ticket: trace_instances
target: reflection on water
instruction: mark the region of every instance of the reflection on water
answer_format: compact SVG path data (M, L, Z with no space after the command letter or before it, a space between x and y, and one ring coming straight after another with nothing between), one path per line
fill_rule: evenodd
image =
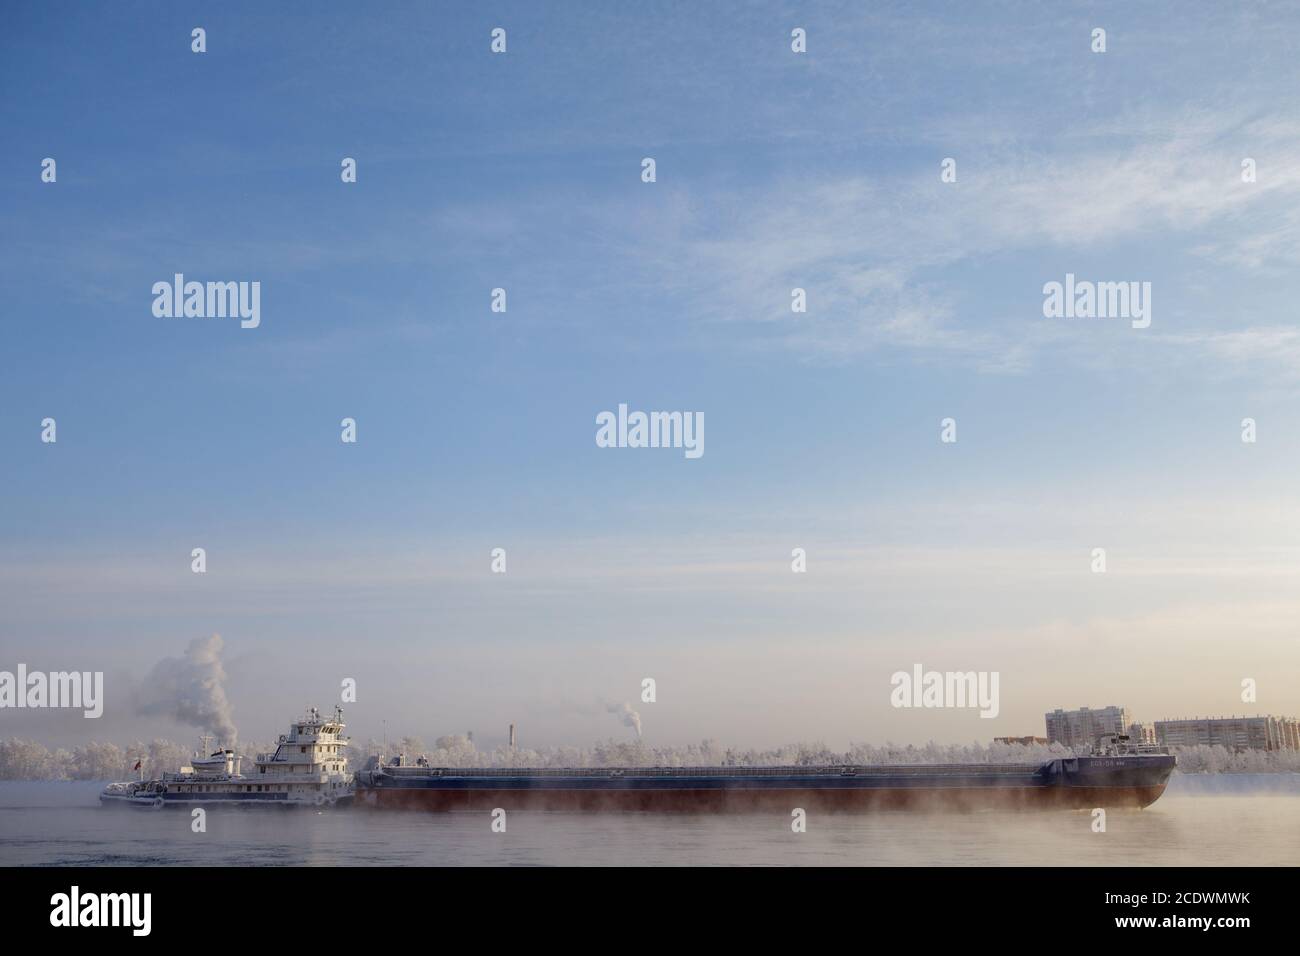
M188 811L98 807L99 783L0 783L0 865L173 864L258 865L558 865L937 865L1296 865L1300 857L1300 775L1224 776L1174 779L1168 794L1147 810L1108 813L1106 834L1093 833L1089 812L991 813L948 815L897 812L863 816L809 816L807 833L791 833L789 817L535 814L511 814L505 835L491 832L489 815L355 810L314 811L277 808L214 808L207 813L207 833L192 834Z

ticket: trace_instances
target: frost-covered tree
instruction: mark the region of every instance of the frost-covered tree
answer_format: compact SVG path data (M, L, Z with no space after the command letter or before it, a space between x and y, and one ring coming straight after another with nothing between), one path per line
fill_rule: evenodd
M0 779L15 780L31 780L52 779L53 770L50 753L47 748L36 742L12 738L0 742Z
M130 773L124 749L112 743L91 742L73 750L74 769L72 774L75 779L100 780L121 780Z

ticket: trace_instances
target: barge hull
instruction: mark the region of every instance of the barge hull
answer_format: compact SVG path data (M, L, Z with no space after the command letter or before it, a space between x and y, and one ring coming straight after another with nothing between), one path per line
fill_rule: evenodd
M355 802L360 807L423 810L437 812L489 812L497 808L513 811L588 812L728 813L787 812L796 807L824 813L857 813L894 810L966 812L997 810L1124 808L1137 809L1149 806L1164 793L1165 784L1146 787L1110 788L949 788L930 790L913 788L842 791L811 789L749 791L689 790L464 790L399 788L360 791Z
M714 813L787 812L796 807L830 813L857 813L881 810L924 810L947 811L1121 808L1144 808L1162 796L1176 760L1168 755L1060 758L1041 765L806 768L635 768L608 770L528 770L374 767L356 774L355 802L359 807L418 809L440 812L484 812L499 808L509 811Z

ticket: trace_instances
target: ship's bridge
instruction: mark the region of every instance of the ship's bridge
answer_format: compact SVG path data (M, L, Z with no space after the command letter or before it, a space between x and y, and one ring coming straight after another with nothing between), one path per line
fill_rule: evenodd
M344 751L348 740L341 734L345 726L341 709L336 706L332 718L323 717L318 709L310 708L305 715L292 723L287 734L280 736L276 750L272 753L258 754L255 761L258 774L327 775L346 773L346 757Z

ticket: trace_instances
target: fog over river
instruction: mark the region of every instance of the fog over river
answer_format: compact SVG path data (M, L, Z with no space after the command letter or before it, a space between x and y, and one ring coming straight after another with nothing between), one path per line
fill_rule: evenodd
M1300 774L1175 775L1165 796L1144 811L1110 811L1105 834L1093 832L1089 812L992 812L963 815L894 812L857 816L809 816L806 833L792 833L789 819L778 815L654 815L510 814L506 833L492 833L489 815L351 809L217 808L208 812L206 833L192 833L190 814L182 809L100 808L95 800L102 783L86 781L0 782L0 865L571 865L1195 865L1294 865L1300 861Z

